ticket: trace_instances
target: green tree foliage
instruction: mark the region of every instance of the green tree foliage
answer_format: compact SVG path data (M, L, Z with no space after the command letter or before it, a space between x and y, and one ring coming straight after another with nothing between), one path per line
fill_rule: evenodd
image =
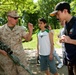
M38 8L37 4L32 1L34 0L6 0L8 1L4 0L0 0L0 10L1 14L0 12L0 17L4 18L6 20L6 15L7 11L12 10L16 10L20 13L18 14L22 17L19 19L19 25L24 25L25 27L27 23L30 22L31 22L35 25L36 25L38 17ZM6 22L8 21L6 21L2 23L3 24ZM1 19L0 21L2 22ZM36 27L35 26L35 28L36 28Z
M0 25L1 25L7 22L7 20L6 15L7 11L12 10L17 10L19 14L21 17L19 20L19 25L22 25L27 27L27 23L29 22L33 23L34 27L34 31L36 31L38 28L38 18L43 17L48 21L48 24L51 24L53 29L54 28L57 29L55 28L60 28L60 25L58 23L56 18L55 17L51 17L49 16L50 12L52 12L53 11L55 6L58 2L63 1L61 0L38 0L38 2L36 3L33 2L33 0L0 0ZM73 13L72 11L72 14L75 14L76 10L75 12L76 8L74 8L76 4L76 1L74 0L63 0L68 2L71 3Z
M76 16L76 0L75 0L70 3L71 7L71 11L72 15Z
M37 28L37 22L39 14L39 7L36 5L38 4L36 4L31 0L27 0L25 10L25 15L24 13L25 17L25 21L26 23L30 22L33 23L34 27L34 32Z
M50 17L49 13L50 15L50 11L51 13L53 11L55 6L58 2L63 1L61 0L39 0L38 2L40 9L40 17L44 17L48 22L49 25L50 23L52 27L56 29L56 28L60 28L59 24L58 23L56 18L54 17ZM70 4L71 0L70 0L63 0L69 2Z

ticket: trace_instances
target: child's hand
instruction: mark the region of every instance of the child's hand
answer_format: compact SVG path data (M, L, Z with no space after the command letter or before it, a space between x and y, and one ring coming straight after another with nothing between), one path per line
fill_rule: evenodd
M53 55L51 54L50 53L49 59L52 60L53 59Z

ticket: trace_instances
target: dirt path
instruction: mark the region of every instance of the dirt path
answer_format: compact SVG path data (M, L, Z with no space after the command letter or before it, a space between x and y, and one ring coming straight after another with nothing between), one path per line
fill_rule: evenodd
M46 75L44 73L40 71L40 65L37 65L36 60L36 55L35 57L36 53L36 50L25 50L25 52L27 56L30 66L30 70L36 75ZM68 75L67 71L67 67L65 66L64 66L60 69L58 69L58 71L59 75ZM60 56L61 54L61 52L58 52L60 51L58 49L57 53L60 53L59 56L62 57ZM52 75L52 74L51 73L51 75Z

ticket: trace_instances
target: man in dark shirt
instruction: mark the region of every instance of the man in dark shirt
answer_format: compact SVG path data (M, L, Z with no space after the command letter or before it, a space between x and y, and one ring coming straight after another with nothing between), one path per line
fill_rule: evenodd
M68 69L69 75L75 75L76 75L76 18L72 16L71 17L70 11L70 7L69 3L65 2L61 2L57 4L54 11L51 13L50 12L50 16L56 16L58 20L59 19L61 22L65 20L66 21L65 30L64 28L65 32L64 30L65 34L62 36L61 37L60 42L65 44L66 54L66 56L68 64ZM73 68L71 69L73 73L71 74L70 74L70 70L69 67Z

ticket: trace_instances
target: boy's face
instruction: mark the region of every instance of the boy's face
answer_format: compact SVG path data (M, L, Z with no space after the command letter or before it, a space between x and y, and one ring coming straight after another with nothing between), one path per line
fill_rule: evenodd
M39 28L41 29L45 27L46 25L47 24L41 21L39 21L38 24Z
M57 20L58 18L61 22L65 20L65 18L66 14L64 10L62 11L58 11L56 14Z

